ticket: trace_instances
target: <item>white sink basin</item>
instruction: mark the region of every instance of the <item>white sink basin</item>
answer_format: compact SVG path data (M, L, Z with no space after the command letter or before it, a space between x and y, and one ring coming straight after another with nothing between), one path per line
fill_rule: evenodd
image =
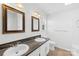
M13 47L8 48L4 53L3 56L20 56L27 52L29 50L29 46L25 44L20 44L18 45L17 45Z
M36 38L35 41L38 42L42 42L47 41L43 38Z

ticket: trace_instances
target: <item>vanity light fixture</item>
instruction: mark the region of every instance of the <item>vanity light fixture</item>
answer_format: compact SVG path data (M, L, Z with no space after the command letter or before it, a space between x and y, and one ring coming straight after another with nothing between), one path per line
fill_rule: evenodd
M40 17L40 15L37 16Z
M36 18L40 18L40 16L37 12L33 12L32 15L33 16L38 17Z
M18 3L15 5L19 8L23 8L22 4Z
M37 15L37 13L35 12L32 13L35 15Z
M65 2L65 4L64 2L65 6L71 5L73 3L69 2Z

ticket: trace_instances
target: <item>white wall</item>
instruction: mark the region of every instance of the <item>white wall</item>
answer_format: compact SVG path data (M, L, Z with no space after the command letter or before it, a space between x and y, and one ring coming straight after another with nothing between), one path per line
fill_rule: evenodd
M79 28L76 28L75 21L78 20L79 20L79 8L75 8L77 9L68 9L59 13L54 16L54 15L49 16L47 21L48 23L47 24L48 28L48 32L50 39L56 42L56 46L67 49L72 49L73 44L74 45L78 45L79 47L79 29L78 31Z
M16 4L6 4L9 5L20 10L25 12L25 32L23 33L16 33L6 34L2 34L2 6L1 8L2 5L0 3L0 44L3 44L9 42L18 40L29 37L37 35L41 35L39 34L43 35L45 32L45 30L42 30L41 27L42 24L45 24L46 20L46 16L45 13L44 13L34 4L23 4L23 8L21 9L16 7ZM38 32L31 32L31 21L32 11L36 9L38 9L41 16L40 19L40 31Z

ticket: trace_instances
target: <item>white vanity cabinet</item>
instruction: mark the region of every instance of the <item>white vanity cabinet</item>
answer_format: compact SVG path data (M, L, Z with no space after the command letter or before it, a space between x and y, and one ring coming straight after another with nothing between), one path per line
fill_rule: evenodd
M49 41L47 41L47 42L43 44L40 48L40 56L46 56L48 54L49 50Z
M38 47L37 49L33 51L33 52L28 55L29 56L39 56L39 53L40 51Z
M27 56L46 56L48 54L49 50L49 41L48 41L45 43L34 51L30 54Z

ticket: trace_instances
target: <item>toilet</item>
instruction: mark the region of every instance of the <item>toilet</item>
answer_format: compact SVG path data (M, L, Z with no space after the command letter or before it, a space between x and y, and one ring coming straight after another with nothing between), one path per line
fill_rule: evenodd
M55 50L55 45L56 45L55 41L51 40L53 39L52 34L48 33L47 37L50 39L49 44L49 49L51 50Z
M73 45L72 47L72 51L71 51L73 56L79 56L79 46L77 45Z

